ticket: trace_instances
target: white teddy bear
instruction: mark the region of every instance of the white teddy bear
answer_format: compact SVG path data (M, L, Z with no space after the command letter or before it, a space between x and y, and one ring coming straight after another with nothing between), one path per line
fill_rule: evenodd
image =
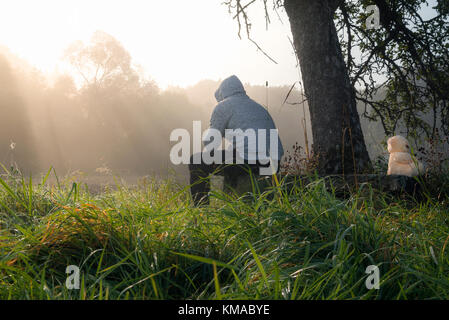
M388 152L390 153L388 169L387 175L402 175L411 177L420 175L424 172L424 168L422 164L416 160L413 159L410 153L410 148L409 143L406 138L398 135L390 138L387 142L388 144Z

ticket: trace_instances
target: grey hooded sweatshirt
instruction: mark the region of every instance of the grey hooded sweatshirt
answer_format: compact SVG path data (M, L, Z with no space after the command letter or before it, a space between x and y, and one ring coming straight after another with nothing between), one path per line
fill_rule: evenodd
M251 141L238 131L233 142L241 158L248 160L265 160L270 158L273 160L281 160L284 153L283 147L275 126L274 122L268 111L262 106L253 100L247 95L241 82L234 74L223 81L215 94L218 104L213 111L210 122L210 128L218 130L224 138L227 129L234 130L240 129L244 132L249 129L255 130L256 141ZM264 131L258 131L265 128L265 144L262 139L259 144L259 137L263 137ZM277 146L276 141L272 141L270 149L270 131L272 128L271 137L277 139ZM207 146L207 138L204 142ZM229 144L233 141L227 141Z

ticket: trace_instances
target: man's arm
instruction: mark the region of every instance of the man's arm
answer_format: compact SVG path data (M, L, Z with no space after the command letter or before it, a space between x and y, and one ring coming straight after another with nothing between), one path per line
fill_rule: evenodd
M231 108L224 103L219 103L215 108L211 116L209 132L208 133L203 141L205 146L209 145L211 138L210 129L214 129L220 132L222 138L225 134L225 129L227 128L232 111Z

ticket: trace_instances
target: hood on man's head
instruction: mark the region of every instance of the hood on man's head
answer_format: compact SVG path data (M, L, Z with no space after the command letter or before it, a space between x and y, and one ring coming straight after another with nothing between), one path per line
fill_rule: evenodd
M246 94L243 85L237 76L233 75L223 80L221 84L215 93L215 97L218 103L229 97L238 94Z

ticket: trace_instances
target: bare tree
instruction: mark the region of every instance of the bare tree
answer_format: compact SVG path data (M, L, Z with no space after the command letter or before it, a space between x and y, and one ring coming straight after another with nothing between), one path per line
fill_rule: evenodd
M65 57L78 72L84 81L84 86L99 88L109 87L113 85L118 89L133 82L138 81L138 76L136 72L132 67L131 62L131 57L128 51L122 46L120 42L110 35L102 31L96 31L93 35L89 44L85 44L80 41L71 44L65 53Z
M305 93L308 101L312 128L314 153L319 156L319 172L325 174L338 174L361 173L370 168L371 164L364 140L359 117L356 107L355 91L351 83L342 52L333 18L340 1L332 0L286 0L284 1L273 1L274 9L284 7L290 21L294 47L300 65ZM245 4L239 0L227 2L229 9L234 11L240 27L245 26L248 37L250 38L250 23L246 10L254 1L250 1ZM267 22L269 23L267 0L263 0Z

